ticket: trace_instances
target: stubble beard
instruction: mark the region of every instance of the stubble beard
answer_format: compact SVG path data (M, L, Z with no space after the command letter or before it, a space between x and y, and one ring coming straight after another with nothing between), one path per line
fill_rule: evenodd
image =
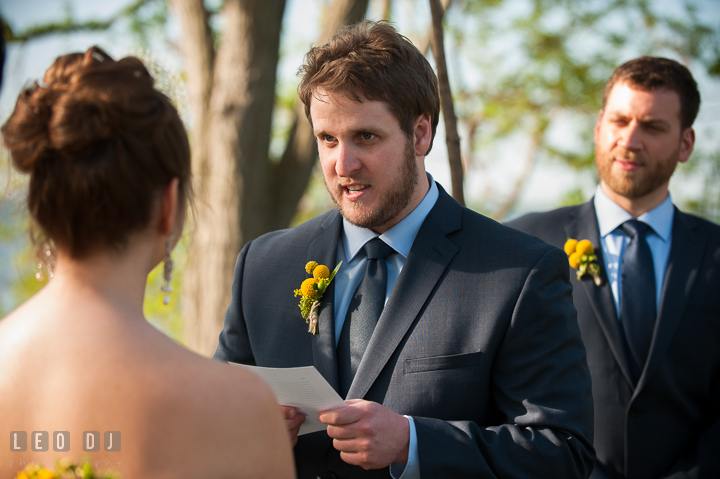
M340 214L352 224L359 227L371 229L383 226L398 216L407 207L411 200L418 182L418 167L416 163L413 140L407 139L404 160L398 180L397 187L388 192L379 199L377 208L362 211L364 205L362 199L351 203L348 210L356 210L357 215L343 209L340 199L343 194L343 188L338 184L333 185L333 189L325 182L326 187ZM354 179L363 183L369 183L363 179L356 178Z
M680 148L679 144L676 149L671 152L665 158L650 162L645 155L638 156L634 152L617 149L606 152L596 152L596 165L599 177L612 191L628 199L639 199L655 191L669 181L678 163ZM613 160L617 157L638 161L644 166L643 172L627 171L618 170L613 174Z

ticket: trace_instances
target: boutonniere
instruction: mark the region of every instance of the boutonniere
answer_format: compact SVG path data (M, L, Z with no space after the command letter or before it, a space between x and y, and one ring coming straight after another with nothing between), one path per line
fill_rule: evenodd
M308 332L314 335L318 333L318 310L320 306L320 300L342 264L342 260L331 273L326 265L321 265L314 261L311 261L306 264L305 269L308 274L312 274L314 277L306 279L302 283L300 289L294 290L295 297L302 296L299 305L302 316L309 325Z
M600 274L600 268L594 246L589 240L585 239L580 241L570 238L565 242L564 249L568 257L569 263L572 268L577 269L576 275L578 280L587 275L592 276L595 285L600 286L602 283L602 278Z

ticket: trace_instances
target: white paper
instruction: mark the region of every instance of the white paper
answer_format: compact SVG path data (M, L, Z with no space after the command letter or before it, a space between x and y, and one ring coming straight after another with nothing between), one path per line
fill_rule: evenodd
M319 431L326 430L327 425L320 422L317 416L320 411L331 410L346 406L344 401L314 366L290 368L270 368L229 363L246 368L259 376L269 385L276 397L279 404L293 407L306 416L305 422L301 425L298 435Z

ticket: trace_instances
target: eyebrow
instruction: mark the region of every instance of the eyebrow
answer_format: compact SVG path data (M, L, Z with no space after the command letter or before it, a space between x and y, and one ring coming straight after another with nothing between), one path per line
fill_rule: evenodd
M663 118L653 117L646 117L644 118L640 118L637 122L643 125L660 125L664 126L669 127L671 126L669 121ZM630 116L622 112L616 112L609 112L610 119L624 119Z

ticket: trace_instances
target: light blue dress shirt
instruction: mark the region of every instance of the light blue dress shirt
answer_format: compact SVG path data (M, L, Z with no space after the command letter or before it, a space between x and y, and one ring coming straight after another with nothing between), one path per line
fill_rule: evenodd
M621 277L622 258L629 238L620 227L627 220L634 219L632 215L614 202L603 192L599 184L594 197L594 205L598 220L604 264L608 282L611 287L618 319L620 318L621 284ZM641 215L636 219L650 225L646 238L652 254L653 259L656 287L656 305L659 311L660 302L671 245L674 208L669 193L667 198L654 209Z
M439 194L438 189L431 175L427 174L430 185L430 189L421 202L413 211L396 225L380 236L371 230L353 225L343 218L343 231L341 241L338 245L336 257L336 264L343 260L343 264L334 279L335 283L335 340L337 346L349 305L355 290L364 276L367 260L363 247L368 241L378 236L395 250L387 259L388 277L385 301L387 301L402 269L419 230L427 216L437 201ZM400 479L416 479L420 477L416 433L414 423L411 417L405 416L408 420L410 429L410 438L408 462L404 469L402 464L395 463L390 466L391 475Z

